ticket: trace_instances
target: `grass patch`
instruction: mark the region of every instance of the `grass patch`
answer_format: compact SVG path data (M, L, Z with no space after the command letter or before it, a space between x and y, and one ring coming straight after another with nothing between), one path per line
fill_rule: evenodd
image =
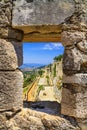
M41 90L44 90L44 86L43 85L39 85L39 89L38 87L40 93Z

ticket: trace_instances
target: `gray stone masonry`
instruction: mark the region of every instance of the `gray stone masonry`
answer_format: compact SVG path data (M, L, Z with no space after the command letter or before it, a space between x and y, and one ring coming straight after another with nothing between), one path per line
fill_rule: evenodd
M17 109L21 108L23 104L21 103L23 102L22 99L22 90L23 92L22 88L23 82L23 77L22 72L18 71L20 70L16 70L14 71L0 71L0 111L4 111L8 110Z
M87 0L13 0L0 0L0 130L58 130L79 130L78 126L83 130L87 130ZM21 72L18 68L22 64L23 60L22 43L23 37L26 34L25 40L33 36L33 40L40 37L40 40L44 40L46 35L49 36L48 42L52 40L51 35L55 39L61 41L65 48L64 56L63 61L63 87L61 107L61 113L64 114L57 117L42 114L42 117L37 111L37 113L33 111L29 110L23 108L22 94L23 80L23 76ZM64 118L64 115L71 116L78 120L74 122L69 119ZM57 36L58 33L58 38ZM78 121L78 125L77 124Z
M62 114L63 114L75 117L78 121L79 118L79 125L81 129L82 130L86 130L87 128L87 2L86 0L80 1L82 0L76 0L76 8L74 13L70 18L66 19L64 25L63 23L62 32L62 42L65 47L65 49L63 61L63 70L64 74L63 79L63 88L62 95L61 110ZM83 118L83 122L82 120Z
M12 15L13 1L11 0L1 0L0 3L0 111L5 111L13 109L20 109L18 108L23 107L22 94L23 80L23 76L21 71L19 70L18 69L19 66L22 65L23 58L22 49L22 43L21 43L23 36L23 32L19 30L15 29L12 28Z

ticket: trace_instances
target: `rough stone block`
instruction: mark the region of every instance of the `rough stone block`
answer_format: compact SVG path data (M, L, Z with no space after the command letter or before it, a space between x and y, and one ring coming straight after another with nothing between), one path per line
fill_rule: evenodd
M10 27L1 27L0 30L0 38L4 39L2 38L8 39L6 38L11 39L12 39L15 40L13 39L20 41L23 39L23 32L19 30L15 29L13 29Z
M6 1L2 0L0 2L0 27L3 26L1 27L5 26L3 27L8 26L12 25L11 24L12 16L11 11L12 13L12 0L6 0L8 1L4 0Z
M73 83L79 84L83 86L86 86L87 84L87 74L79 73L78 74L74 74L70 76L71 75L68 76L64 74L63 75L63 83L70 83L75 84Z
M81 129L82 130L87 130L87 118L85 119L80 120L79 119L78 124Z
M1 111L7 110L14 109L22 107L22 93L23 77L22 72L21 72L18 70L14 71L0 71L0 111Z
M63 85L62 95L61 110L62 114L72 116L78 118L87 118L87 85L83 86L79 84L73 84L67 83Z
M65 50L63 60L63 69L64 73L68 75L69 73L72 74L76 73L80 71L81 72L87 72L87 57L86 53L81 51L78 49L76 48L78 47L74 47L72 48L65 48ZM84 46L84 42L83 41L83 46ZM82 49L83 47L81 47L81 44L80 45L80 46ZM87 41L86 44L85 45L87 45Z
M12 41L11 43L13 44L16 52L17 58L18 64L17 62L19 68L23 63L23 49L22 42L18 42Z
M87 74L80 73L78 74L74 74L70 76L69 74L69 76L65 75L63 75L63 81L64 85L63 83L62 98L61 108L62 114L63 114L76 117L77 118L87 118Z
M62 43L65 47L70 46L72 46L84 40L85 38L86 33L85 32L75 31L76 32L72 31L74 32L67 31L63 31L62 36Z
M30 0L32 1L28 0L24 0L20 1L16 0L14 1L13 16L13 26L18 26L18 25L22 26L27 25L57 25L65 21L64 20L64 19L72 15L75 9L75 2L72 0L60 0L62 1L55 0L51 1L53 0Z
M16 70L14 69L18 68L18 62L16 53L14 47L11 42L5 41L7 40L0 39L0 70Z

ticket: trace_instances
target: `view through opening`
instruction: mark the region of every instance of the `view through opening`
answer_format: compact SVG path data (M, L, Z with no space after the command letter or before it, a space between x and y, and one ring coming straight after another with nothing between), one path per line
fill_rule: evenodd
M62 74L63 76L62 67L62 62L64 50L64 48L61 43L46 43L41 42L39 43L35 43L31 42L33 43L23 43L23 64L21 67L24 77L23 94L24 107L26 107L41 111L46 112L52 114L57 114L59 106L59 104L61 101L62 83Z

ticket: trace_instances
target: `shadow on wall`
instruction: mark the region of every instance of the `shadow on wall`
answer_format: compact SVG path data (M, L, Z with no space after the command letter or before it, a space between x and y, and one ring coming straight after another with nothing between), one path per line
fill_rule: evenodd
M54 101L39 101L35 102L29 101L24 101L23 104L24 102L24 107L27 108L29 108L37 111L44 112L50 114L56 115L60 115L61 107L61 106L58 102Z
M57 116L61 116L59 117L64 118L69 121L70 121L71 124L75 126L77 126L77 123L74 117L71 117L64 115L61 114L61 104L55 101L41 101L33 102L31 101L27 102L29 101L25 101L23 102L24 108L31 108L29 109L35 110L39 112L43 112L49 114Z

